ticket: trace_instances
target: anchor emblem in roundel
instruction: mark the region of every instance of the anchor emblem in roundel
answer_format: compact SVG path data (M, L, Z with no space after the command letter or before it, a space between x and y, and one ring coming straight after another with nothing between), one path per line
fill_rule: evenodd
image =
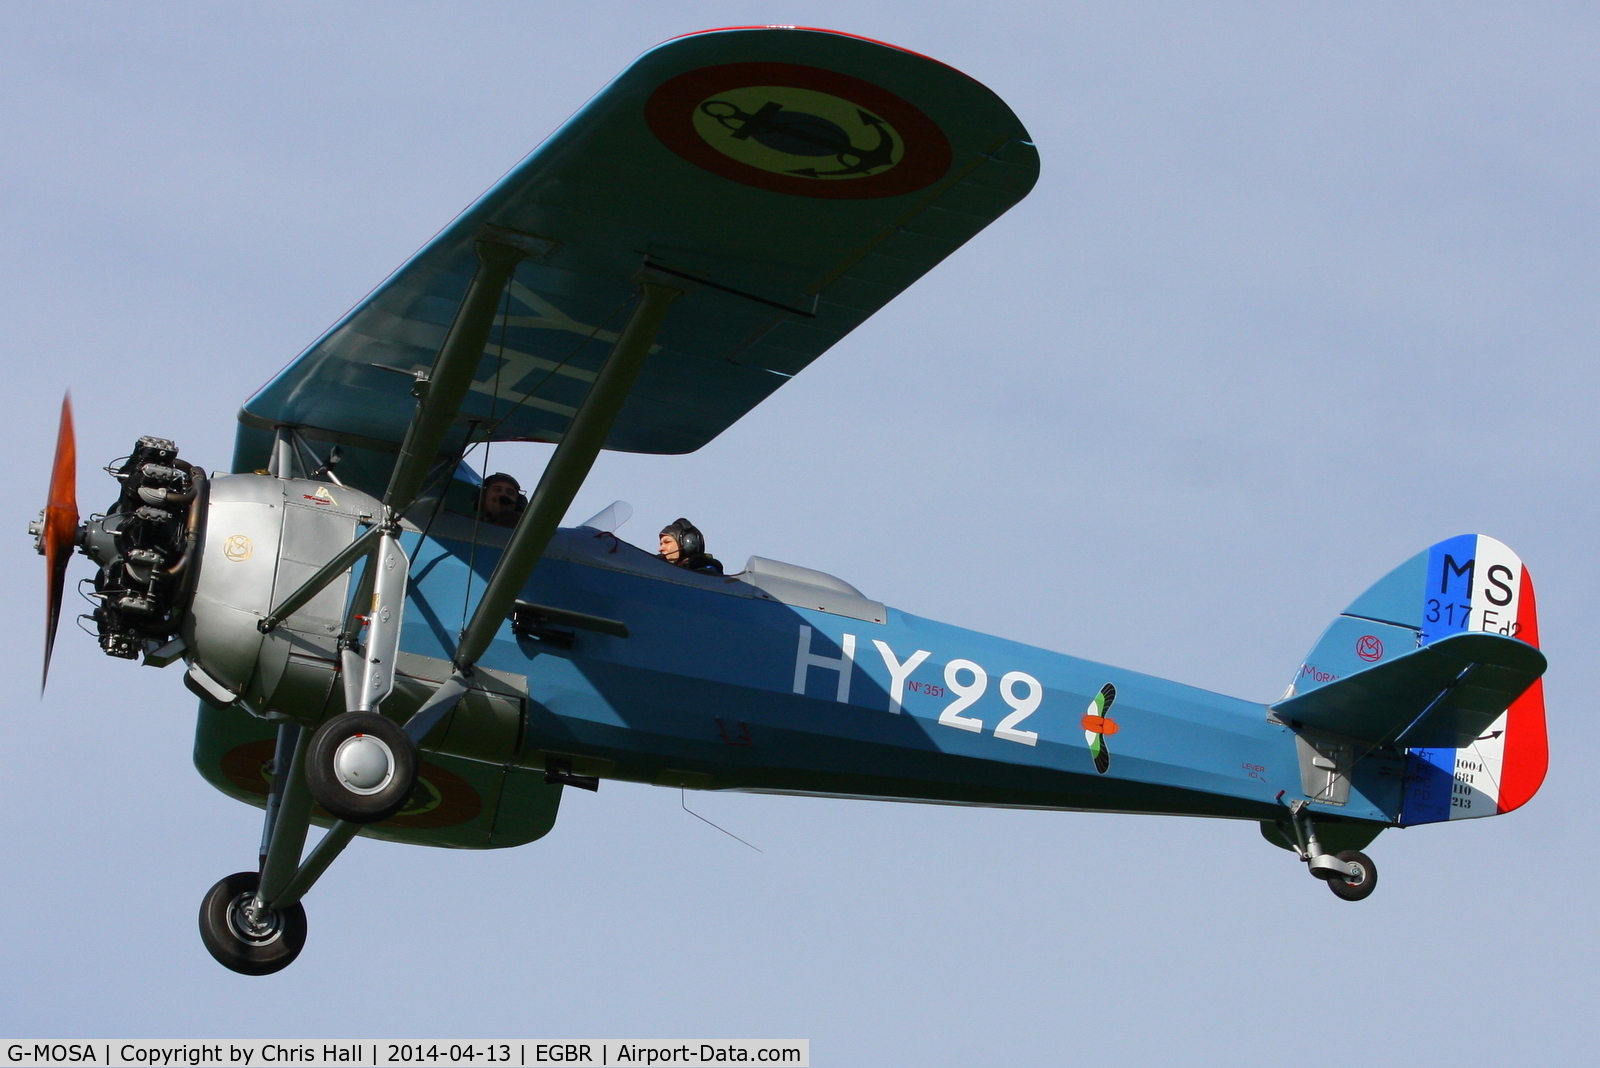
M903 159L904 141L887 121L838 96L790 87L749 86L728 90L700 103L693 117L695 129L707 143L727 156L769 172L828 180L847 180L884 173Z
M658 88L646 105L647 123L660 141L683 158L722 177L769 191L823 198L862 199L902 195L924 188L945 175L951 163L950 143L938 126L915 106L879 86L847 75L797 64L747 63L703 68L675 77Z

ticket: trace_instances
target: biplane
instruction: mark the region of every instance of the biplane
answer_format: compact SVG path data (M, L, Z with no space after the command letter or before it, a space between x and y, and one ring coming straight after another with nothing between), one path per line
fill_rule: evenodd
M119 483L112 506L79 522L70 411L65 405L48 506L33 529L49 575L46 673L73 550L93 561L91 625L105 654L178 670L199 704L194 763L219 791L265 810L255 868L220 879L201 903L201 938L220 964L244 974L270 974L292 963L307 939L303 896L355 835L438 847L501 848L533 842L552 829L565 788L595 789L607 778L674 787L1060 810L1192 815L1251 821L1344 900L1366 898L1378 876L1364 849L1385 828L1495 815L1523 805L1540 786L1547 762L1535 598L1528 570L1507 546L1480 534L1447 539L1403 563L1339 613L1274 704L1238 699L916 617L806 565L753 557L737 575L688 570L618 537L620 506L576 527L559 526L601 449L681 455L709 442L1031 191L1039 160L1026 129L1002 100L972 78L922 55L844 33L760 26L693 33L649 50L241 407L231 473L204 471L167 439L148 435L106 469ZM484 521L481 479L465 458L482 442L553 442L542 476L511 527ZM327 830L307 853L311 824Z

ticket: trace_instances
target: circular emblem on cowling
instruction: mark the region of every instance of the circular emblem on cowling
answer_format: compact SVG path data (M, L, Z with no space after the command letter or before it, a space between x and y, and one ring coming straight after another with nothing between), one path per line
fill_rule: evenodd
M933 121L903 98L862 79L815 67L778 63L744 63L701 68L666 81L652 95L644 108L648 125L659 140L678 155L711 172L743 184L775 192L823 198L864 199L903 195L929 186L948 172L952 156L948 139Z
M240 534L236 534L228 537L224 542L223 551L226 558L231 561L242 561L247 559L252 555L253 547L250 537Z

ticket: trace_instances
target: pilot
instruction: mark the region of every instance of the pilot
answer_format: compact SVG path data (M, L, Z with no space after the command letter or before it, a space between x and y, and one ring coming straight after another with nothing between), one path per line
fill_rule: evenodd
M510 528L515 526L526 504L520 492L520 485L514 477L503 471L489 476L484 482L480 494L480 516L486 523Z
M724 573L722 564L705 551L704 535L687 518L680 518L660 531L660 556L668 562L688 570L717 575Z

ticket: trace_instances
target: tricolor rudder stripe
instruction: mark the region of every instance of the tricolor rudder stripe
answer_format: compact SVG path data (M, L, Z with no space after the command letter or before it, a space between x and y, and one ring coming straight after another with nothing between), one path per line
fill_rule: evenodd
M1502 814L1524 805L1542 785L1548 763L1542 680L1534 682L1473 744L1459 749L1409 749L1402 823L1407 825ZM1531 577L1520 559L1505 544L1484 535L1465 535L1442 542L1429 549L1421 609L1420 645L1467 631L1497 633L1539 646L1536 601Z

